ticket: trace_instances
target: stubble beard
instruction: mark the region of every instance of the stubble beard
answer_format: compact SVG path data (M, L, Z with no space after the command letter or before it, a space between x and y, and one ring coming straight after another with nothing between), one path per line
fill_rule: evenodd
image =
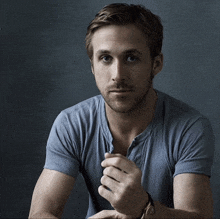
M143 94L140 96L135 97L133 100L128 100L127 97L124 98L124 101L122 96L121 100L115 100L108 97L108 96L101 93L106 103L110 109L117 113L128 114L132 114L136 112L138 113L141 112L144 107L146 107L147 103L147 97L151 88L152 88L152 78L151 78L147 85L145 93L141 93ZM128 102L124 104L127 106L122 107L117 105L123 104L123 102ZM118 102L119 102L119 104L115 103Z

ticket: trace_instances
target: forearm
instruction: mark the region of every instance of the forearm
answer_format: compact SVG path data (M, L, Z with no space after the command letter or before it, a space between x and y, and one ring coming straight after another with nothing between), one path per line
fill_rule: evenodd
M208 218L212 218L212 216L210 213L207 217L203 215L202 214L201 212L191 211L180 210L178 209L169 208L163 205L158 202L155 202L155 214L151 215L148 215L144 218L170 218L168 219L177 218L198 218L203 219Z
M59 207L51 208L47 207L35 206L34 205L32 206L31 207L29 215L29 219L38 219L42 218L42 219L46 218L57 219L61 218L63 212L63 208L57 208ZM56 205L51 205L54 206ZM46 206L46 204L44 205Z
M53 219L57 219L59 218L50 213L46 212L37 212L39 213L31 214L30 212L29 219L38 219L42 218L42 219L46 218L50 219L48 218Z
M64 206L59 206L54 202L44 202L42 199L41 202L35 203L36 202L32 202L29 214L29 219L38 219L43 218L41 219L47 218L56 219L61 218L63 212Z
M212 215L208 215L204 216L200 213L191 211L186 211L177 209L169 208L163 205L156 201L155 203L154 201L155 209L155 213L152 215L145 214L140 217L142 218L141 219L185 219L201 219L212 218ZM103 210L92 216L88 219L110 219L108 218L117 219L127 219L140 218L139 216L137 216L135 217L128 214L122 214L115 210Z

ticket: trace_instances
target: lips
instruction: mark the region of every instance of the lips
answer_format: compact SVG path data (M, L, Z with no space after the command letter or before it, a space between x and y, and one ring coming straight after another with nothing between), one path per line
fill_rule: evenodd
M132 90L128 89L130 90L125 89L127 90L123 89L119 89L121 90L110 90L110 92L121 93L132 92Z
M134 91L134 87L131 85L130 85L123 83L117 83L119 84L115 84L108 87L108 92L111 93L120 94L124 94L129 93Z

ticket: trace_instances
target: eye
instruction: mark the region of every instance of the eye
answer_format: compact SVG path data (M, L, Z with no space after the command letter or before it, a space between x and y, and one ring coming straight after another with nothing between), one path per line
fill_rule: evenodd
M105 55L101 57L101 60L106 63L107 63L111 62L112 58L112 57L108 55Z
M133 55L130 55L128 56L126 61L131 62L133 62L138 61L138 57L137 57Z

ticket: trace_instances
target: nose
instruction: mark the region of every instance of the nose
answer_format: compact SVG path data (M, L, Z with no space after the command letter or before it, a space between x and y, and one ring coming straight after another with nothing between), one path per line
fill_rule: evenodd
M113 67L112 72L112 80L116 82L124 81L127 77L127 73L124 63L121 61L115 61L114 65L111 67Z

